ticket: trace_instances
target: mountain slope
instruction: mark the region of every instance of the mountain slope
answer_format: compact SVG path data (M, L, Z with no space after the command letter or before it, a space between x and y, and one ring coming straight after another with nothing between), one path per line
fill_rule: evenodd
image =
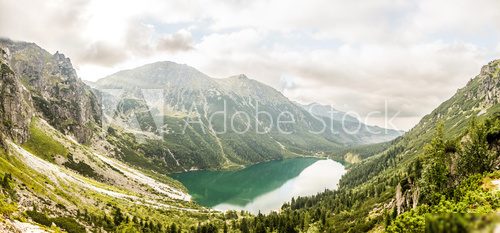
M92 85L101 91L104 106L112 111L104 113L111 126L125 132L129 125L136 125L135 133L145 131L155 134L164 133L162 138L147 137L164 151L168 151L164 157L167 161L175 156L175 161L166 162L164 169L174 171L197 168L221 168L243 165L291 156L330 152L347 145L384 141L399 136L400 132L367 126L357 121L344 123L345 129L355 129L360 126L361 130L353 134L344 129L341 121L320 115L316 116L289 100L279 92L272 88L242 75L221 79L211 78L191 67L170 62L157 62L129 70L121 71L99 80ZM295 121L292 123L279 123L278 121ZM372 133L368 130L375 130L379 133Z

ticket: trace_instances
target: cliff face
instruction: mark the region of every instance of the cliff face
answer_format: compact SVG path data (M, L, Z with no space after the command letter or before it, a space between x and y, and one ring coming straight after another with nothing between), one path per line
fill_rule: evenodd
M29 93L21 84L9 65L5 62L8 60L8 55L6 51L0 48L0 143L2 143L4 137L8 137L19 143L25 142L29 136L29 127L33 113L32 101Z
M476 92L470 93L466 96L469 98L475 98L475 99L483 102L481 106L477 107L488 108L500 102L500 60L495 60L482 67L480 74L475 79L479 79L480 84L479 84Z
M80 143L88 143L91 139L94 126L99 125L101 113L99 103L89 87L87 86L78 78L69 58L57 52L52 55L35 44L23 42L15 42L10 40L0 39L0 47L3 47L7 54L5 61L11 68L10 73L15 74L29 91L33 104L37 112L53 126L65 134L72 134Z

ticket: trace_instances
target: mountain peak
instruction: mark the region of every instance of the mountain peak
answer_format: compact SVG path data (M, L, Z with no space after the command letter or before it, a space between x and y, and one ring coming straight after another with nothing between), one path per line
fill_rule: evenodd
M237 77L237 78L242 79L250 79L244 74L239 74Z
M15 53L22 50L30 50L31 54L29 55L34 56L48 56L51 54L50 53L39 46L35 43L31 42L20 41L16 41L6 38L4 38L0 37L0 46L7 50L6 52L9 54Z
M194 68L185 64L182 64L171 61L159 61L140 66L133 69L143 69L156 70L160 70L162 71L166 69L175 70L186 70L195 71L201 73L201 72ZM127 70L126 70L124 71L129 71Z
M210 77L190 66L169 61L162 61L148 64L133 69L123 70L98 80L96 83L101 87L112 88L192 88L199 89L205 86L210 87L212 82Z
M494 76L492 77L498 76L498 74L500 71L500 59L498 59L490 62L486 65L484 65L481 69L480 75L478 76Z
M244 74L239 74L237 75L230 76L221 80L227 79L225 80L244 81L248 81L253 80L246 75Z
M183 66L187 67L187 65L186 64L182 64L171 61L158 61L156 62L155 62L143 65L144 66L158 66L156 67L165 66L178 66L182 67Z

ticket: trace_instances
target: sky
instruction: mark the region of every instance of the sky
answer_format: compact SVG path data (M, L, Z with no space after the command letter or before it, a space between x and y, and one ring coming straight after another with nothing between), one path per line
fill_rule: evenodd
M60 51L70 58L81 79L93 81L123 69L128 69L152 62L167 60L192 66L212 77L223 78L242 73L277 89L290 99L304 104L314 102L331 105L342 111L348 111L367 123L389 128L408 130L442 102L449 98L479 72L482 65L500 57L500 0L394 0L252 0L184 0L180 1L158 0L125 1L120 0L0 0L0 37L33 42L53 53Z

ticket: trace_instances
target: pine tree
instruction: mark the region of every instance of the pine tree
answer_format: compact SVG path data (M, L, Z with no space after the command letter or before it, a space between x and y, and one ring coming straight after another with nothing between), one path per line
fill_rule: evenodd
M175 223L172 223L170 227L170 233L176 233L177 231L177 227Z
M247 221L246 217L245 219L244 217L241 222L240 229L242 232L243 233L248 233L250 232L249 227Z
M491 170L495 156L492 152L489 151L489 145L487 139L487 130L483 122L479 123L474 117L469 124L467 139L463 145L463 151L461 154L459 164L459 170L461 175L465 176L476 173L482 173Z
M420 186L423 188L422 193L428 196L424 197L430 202L439 201L439 196L441 192L447 189L449 175L450 175L449 165L450 161L450 157L446 152L446 143L444 137L444 126L442 123L438 123L435 134L431 141L431 143L426 145L424 149L424 156L426 156L428 162L423 174L423 179Z
M120 208L116 207L115 210L113 222L114 222L115 226L117 226L121 224L122 221L123 223L124 217L122 213Z

